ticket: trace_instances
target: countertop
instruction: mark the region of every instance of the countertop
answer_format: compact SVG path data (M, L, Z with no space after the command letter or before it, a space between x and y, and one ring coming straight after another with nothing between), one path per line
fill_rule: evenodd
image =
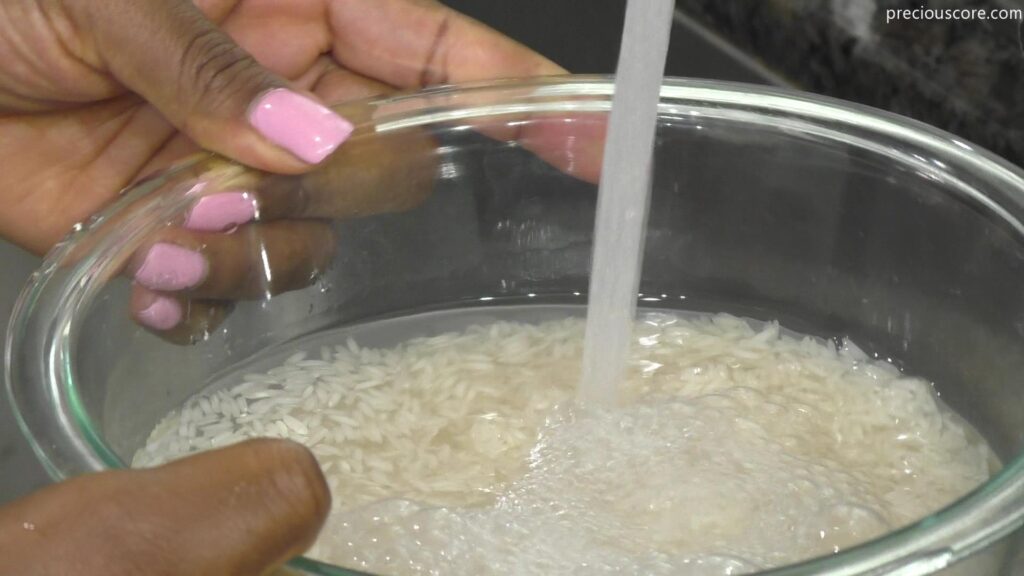
M1024 34L1020 20L886 20L887 10L927 7L935 9L1024 9L1023 0L770 0L677 0L677 8L687 17L720 35L801 89L871 105L940 127L986 148L1024 167Z

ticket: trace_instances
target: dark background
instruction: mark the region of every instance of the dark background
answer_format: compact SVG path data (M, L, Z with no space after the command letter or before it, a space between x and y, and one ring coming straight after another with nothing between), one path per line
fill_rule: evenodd
M676 18L666 70L666 75L774 84L796 88L858 102L921 120L978 144L1024 167L1024 23L1013 20L930 20L885 22L886 8L1024 8L1024 0L733 0L677 0ZM542 53L574 73L612 73L615 67L626 0L443 0L447 4L486 23Z
M447 5L484 22L551 59L574 74L612 74L615 70L625 9L625 0L443 0ZM666 69L668 75L764 83L773 82L767 69L706 29L698 30L684 14L679 12L673 29Z

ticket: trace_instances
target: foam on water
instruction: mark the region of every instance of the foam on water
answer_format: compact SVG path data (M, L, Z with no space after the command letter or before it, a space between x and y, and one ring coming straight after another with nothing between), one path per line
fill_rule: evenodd
M530 455L529 472L510 486L491 506L479 508L432 507L401 500L381 502L333 516L321 545L353 551L348 564L386 574L572 574L582 571L592 574L733 574L786 563L881 534L892 527L879 499L833 462L811 462L791 454L754 421L743 418L743 400L724 395L684 401L668 400L637 404L616 413L587 411L548 423Z
M588 411L553 418L544 426L530 455L528 472L505 489L491 505L475 508L438 507L402 500L380 502L332 516L321 545L351 551L345 564L385 574L687 574L707 576L746 573L830 553L885 533L988 477L985 451L967 449L959 462L950 462L951 474L965 474L967 481L950 491L928 494L882 479L888 471L858 469L840 455L828 456L831 440L809 435L817 423L796 419L794 427L776 420L793 417L792 403L765 410L765 398L753 390L737 387L694 398L653 397L617 411ZM915 469L912 474L944 474L936 469Z

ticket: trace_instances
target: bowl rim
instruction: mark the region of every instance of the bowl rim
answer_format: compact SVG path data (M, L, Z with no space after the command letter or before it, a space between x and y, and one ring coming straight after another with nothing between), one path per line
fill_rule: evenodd
M20 429L54 481L82 472L123 467L122 463L90 426L67 428L67 439L75 445L60 447L80 456L77 461L65 461L54 455L58 447L41 439L14 382L23 381L27 363L18 351L27 346L52 360L74 357L54 325L47 324L42 342L30 342L23 336L32 322L38 322L37 303L56 294L70 299L62 316L54 321L65 331L73 320L74 296L82 301L81 282L95 279L87 269L93 260L72 261L73 251L85 241L103 235L103 225L131 205L146 199L152 204L145 215L163 221L187 207L190 197L184 193L157 203L154 193L163 185L195 168L205 157L197 157L134 185L88 223L76 229L47 255L40 270L29 279L12 312L5 345L5 389ZM884 573L921 574L937 570L969 556L1024 525L1024 455L1022 451L982 485L947 506L910 525L837 553L757 573L763 576L797 576L823 574L850 576ZM709 102L728 108L745 109L760 117L772 114L832 124L907 143L960 162L964 168L1005 184L1024 213L1024 171L1007 161L956 136L923 123L876 108L794 90L741 83L665 77L660 107L670 111L674 102ZM362 124L380 132L500 114L518 114L539 111L608 110L614 89L613 76L567 75L541 78L512 79L443 86L344 103L343 107L361 107L377 112ZM71 365L42 366L47 397L54 405L53 415L78 401ZM288 564L297 571L326 576L349 576L365 574L300 556ZM1005 206L981 193L976 199L1024 237L1024 226ZM458 104L471 96L481 96L483 103L468 108ZM511 98L515 106L487 104ZM66 277L57 277L58 269L71 271ZM585 107L577 106L577 99L588 99Z

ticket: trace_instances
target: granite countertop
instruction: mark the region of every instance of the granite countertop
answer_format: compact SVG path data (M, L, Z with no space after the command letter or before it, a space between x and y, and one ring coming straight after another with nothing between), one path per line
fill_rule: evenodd
M887 9L934 8L1024 8L1023 0L684 0L677 0L677 9L758 59L800 88L881 108L927 122L974 142L1024 167L1024 34L1020 20L886 20Z

